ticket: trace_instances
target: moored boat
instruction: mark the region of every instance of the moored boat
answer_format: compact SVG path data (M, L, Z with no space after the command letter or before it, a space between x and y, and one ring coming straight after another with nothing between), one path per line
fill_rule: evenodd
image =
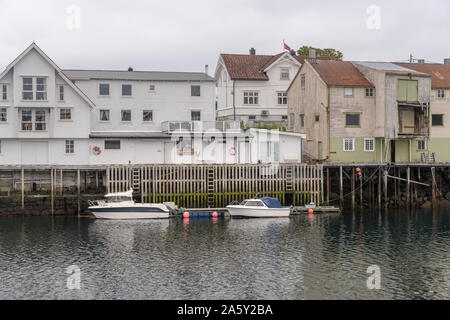
M282 207L278 199L275 198L265 197L258 199L248 199L244 201L238 205L228 205L227 207L228 211L232 217L247 217L258 218L281 217L289 217L292 208L286 207Z
M133 191L132 189L126 192L112 193L106 195L104 200L89 201L89 210L97 219L148 219L169 218L171 210L166 204L149 204L135 203L133 199Z

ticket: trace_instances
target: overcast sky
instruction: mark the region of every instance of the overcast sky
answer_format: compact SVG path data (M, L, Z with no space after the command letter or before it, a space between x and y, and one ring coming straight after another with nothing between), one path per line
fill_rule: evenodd
M136 70L191 71L203 71L205 63L210 65L210 74L214 72L219 53L248 53L249 47L255 47L257 54L275 54L283 51L282 43L284 38L287 44L296 49L303 45L335 48L342 51L346 60L376 60L399 61L408 59L411 52L415 57L441 63L444 57L450 57L450 43L448 33L450 29L450 0L416 1L359 1L247 0L197 0L184 1L166 0L154 1L126 0L70 0L0 0L0 70L5 67L34 40L61 68L102 69L114 69L123 70L131 66Z

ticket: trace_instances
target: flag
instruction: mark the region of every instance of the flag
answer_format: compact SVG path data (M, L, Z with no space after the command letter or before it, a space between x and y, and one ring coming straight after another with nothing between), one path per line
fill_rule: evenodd
M290 52L292 50L287 44L283 42L284 46L284 49L289 51Z

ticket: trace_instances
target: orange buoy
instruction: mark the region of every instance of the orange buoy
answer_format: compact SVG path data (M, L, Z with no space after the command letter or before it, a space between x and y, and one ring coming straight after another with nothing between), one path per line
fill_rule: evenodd
M356 168L356 170L359 174L361 171L361 169L360 168Z
M184 218L189 218L190 216L189 212L184 212L183 215Z
M212 215L212 217L216 218L217 216L218 218L218 213L217 212L213 212Z
M362 173L360 172L357 173L359 174L357 175L362 176Z
M313 209L309 209L308 213L309 211L309 215L313 215L314 214L314 210Z

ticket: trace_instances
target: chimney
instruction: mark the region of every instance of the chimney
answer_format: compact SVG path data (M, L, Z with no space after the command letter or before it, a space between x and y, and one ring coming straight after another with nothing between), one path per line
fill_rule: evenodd
M128 69L129 72L133 71L133 69L134 68L130 67Z
M249 51L250 56L251 55L255 55L256 54L256 50L252 47Z
M450 65L450 58L444 58L444 64L446 65Z
M423 59L419 59L418 58L417 63L422 64L426 63L425 62L425 60Z
M207 74L208 76L209 67L207 63L205 66L205 74Z
M309 52L309 58L314 64L316 61L316 50L314 49L310 49Z
M292 56L296 56L296 51L292 49L290 52L290 53Z

